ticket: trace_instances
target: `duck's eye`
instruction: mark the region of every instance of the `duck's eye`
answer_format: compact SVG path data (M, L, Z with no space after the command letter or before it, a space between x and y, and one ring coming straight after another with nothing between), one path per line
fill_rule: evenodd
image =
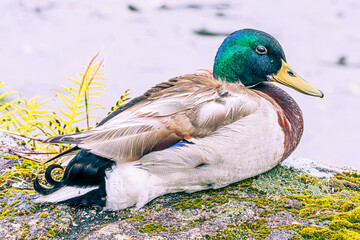
M259 44L256 48L256 52L261 55L267 54L267 50L264 46L260 45Z

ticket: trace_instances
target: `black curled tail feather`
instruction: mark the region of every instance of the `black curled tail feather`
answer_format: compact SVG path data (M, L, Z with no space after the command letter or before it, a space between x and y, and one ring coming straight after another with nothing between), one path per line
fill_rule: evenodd
M115 163L115 162L109 160L91 153L85 150L81 150L70 162L65 169L62 179L60 181L54 180L51 176L51 172L55 169L63 168L57 164L52 164L46 169L45 176L46 181L52 186L51 188L43 187L39 182L38 177L34 181L34 189L42 195L48 195L55 192L65 186L70 186L82 188L98 186L99 188L80 196L63 201L72 205L81 205L86 206L95 205L99 205L103 206L105 203L106 192L105 191L105 178L106 170L110 169Z
M38 177L36 177L33 181L33 186L36 192L37 192L43 195L48 195L55 192L55 191L59 189L59 188L54 187L50 188L44 187L40 184Z
M47 170L46 168L45 177L46 181L51 185L58 188L63 186L63 183L61 181L57 181L52 178L51 173L54 169L62 169L63 171L63 167L57 164L51 164L53 165L48 166Z
M57 181L52 178L51 173L54 169L59 169L57 168L63 169L63 167L57 164L52 164L46 169L45 174L45 178L48 183L52 186L51 188L43 187L40 183L38 177L36 177L33 181L34 190L41 194L46 195L48 195L54 192L59 189L65 185L62 181Z

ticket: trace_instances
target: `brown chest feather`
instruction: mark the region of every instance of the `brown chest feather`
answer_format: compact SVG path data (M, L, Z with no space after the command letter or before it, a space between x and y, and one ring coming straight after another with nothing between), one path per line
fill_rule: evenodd
M303 132L303 119L301 110L295 101L286 92L272 84L268 83L262 83L253 88L254 89L264 93L277 103L281 109L278 110L278 121L283 131L285 136L284 143L284 153L281 161L285 160L295 149L299 143Z

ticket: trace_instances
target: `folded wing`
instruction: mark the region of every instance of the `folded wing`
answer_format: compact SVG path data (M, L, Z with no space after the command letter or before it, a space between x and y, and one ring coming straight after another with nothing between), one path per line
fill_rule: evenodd
M167 148L182 139L201 138L211 135L214 131L223 126L231 123L254 112L258 106L257 101L247 101L252 93L248 91L240 84L223 83L213 78L211 71L204 71L196 74L186 75L161 83L123 107L123 109L107 117L94 129L74 134L54 137L46 140L47 143L65 143L76 144L80 148L102 157L118 162L135 161L150 152Z

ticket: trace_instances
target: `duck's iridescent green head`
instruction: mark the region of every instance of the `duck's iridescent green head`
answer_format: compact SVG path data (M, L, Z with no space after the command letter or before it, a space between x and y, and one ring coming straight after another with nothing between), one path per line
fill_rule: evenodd
M215 58L214 69L214 76L228 82L240 82L247 86L252 86L264 81L276 81L293 88L303 93L320 97L324 97L322 92L300 78L287 64L284 52L278 41L270 35L264 32L252 29L243 29L233 33L226 38L220 47Z

